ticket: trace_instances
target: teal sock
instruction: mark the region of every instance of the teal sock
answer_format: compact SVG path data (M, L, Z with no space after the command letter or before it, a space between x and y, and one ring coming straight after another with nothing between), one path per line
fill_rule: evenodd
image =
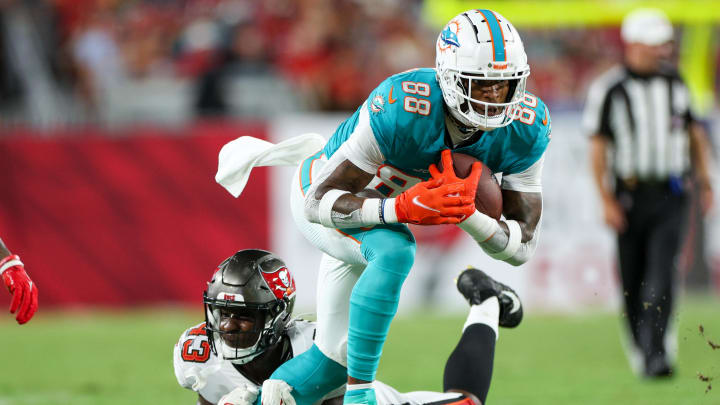
M377 403L374 389L370 388L364 389L359 389L347 391L344 396L343 403L348 404L376 405Z
M283 364L271 375L270 379L279 379L284 381L293 388L292 395L298 405L312 405L328 393L344 384L347 379L347 371L345 367L325 356L314 343L311 348Z

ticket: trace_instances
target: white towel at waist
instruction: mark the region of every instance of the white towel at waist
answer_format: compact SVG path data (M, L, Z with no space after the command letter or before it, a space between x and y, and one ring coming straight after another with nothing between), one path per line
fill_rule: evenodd
M291 166L299 164L305 158L318 151L325 145L326 141L321 135L313 133L306 133L275 144L256 138L248 136L243 136L229 142L223 146L219 153L218 162L218 170L214 179L236 198L241 194L248 180L252 168L259 166Z

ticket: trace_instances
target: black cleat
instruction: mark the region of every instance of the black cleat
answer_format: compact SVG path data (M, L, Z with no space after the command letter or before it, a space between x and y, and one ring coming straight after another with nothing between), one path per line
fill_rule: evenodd
M672 377L674 373L673 369L668 363L664 355L656 355L650 357L646 359L646 363L645 374L647 378L663 378Z
M513 328L520 324L523 316L522 304L517 294L509 287L496 281L482 271L474 268L468 268L461 273L458 277L456 283L458 290L467 300L472 305L479 305L488 298L495 296L497 297L500 305L499 326L509 328Z

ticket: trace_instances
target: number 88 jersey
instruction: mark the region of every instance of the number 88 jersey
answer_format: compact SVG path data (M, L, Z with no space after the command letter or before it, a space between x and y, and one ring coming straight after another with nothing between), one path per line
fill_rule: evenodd
M388 197L395 196L418 182L429 179L428 165L438 162L441 150L449 148L451 144L442 93L436 77L436 70L431 68L421 68L391 76L382 82L355 113L341 124L326 145L323 152L328 159L351 138L371 131L374 139L368 148L368 141L352 142L345 147L351 151L359 149L375 149L377 153L349 153L348 158L359 168L377 175L369 185ZM529 93L525 93L523 102L515 111L514 120L510 125L485 132L479 131L452 149L457 152L473 156L484 162L494 173L515 174L525 171L542 157L550 139L550 122L549 111L541 99Z

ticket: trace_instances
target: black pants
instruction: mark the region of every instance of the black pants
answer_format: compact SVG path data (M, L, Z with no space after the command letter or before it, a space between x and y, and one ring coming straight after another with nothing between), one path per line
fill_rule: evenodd
M630 330L635 344L643 354L646 362L653 356L665 356L664 338L673 306L674 286L677 273L677 256L683 239L688 208L688 198L685 192L676 188L672 190L668 183L639 183L630 188L619 182L617 192L618 200L626 209L628 228L618 236L619 267L622 283L625 308Z

